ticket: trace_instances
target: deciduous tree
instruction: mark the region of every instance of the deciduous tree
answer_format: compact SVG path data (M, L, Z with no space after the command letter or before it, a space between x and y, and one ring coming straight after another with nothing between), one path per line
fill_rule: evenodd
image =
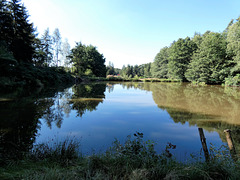
M187 71L185 75L189 81L193 81L204 82L210 84L217 84L223 82L225 78L229 75L230 69L232 62L231 60L227 59L227 55L226 51L227 45L225 37L220 33L215 33L211 32L211 33L206 34L206 36L204 37L199 49L194 54L191 62Z
M87 75L91 75L99 77L105 77L106 75L106 71L105 60L104 56L97 51L97 48L91 45L88 46L84 45L81 42L76 44L76 48L75 46L71 51L71 55L70 56L73 63L75 73L80 76Z
M191 59L194 51L197 49L197 45L188 37L184 39L181 38L177 40L179 41L174 42L170 48L169 53L168 73L168 77L172 79L179 79L184 81L186 80L185 75L185 73L187 69Z
M160 78L167 78L168 71L168 67L169 57L168 52L169 48L167 47L165 47L160 50L160 51L156 56L153 63L152 62L151 72L153 77Z
M52 37L53 41L54 54L55 62L56 66L58 66L59 59L59 55L61 51L61 44L62 44L61 40L61 36L60 32L58 28L56 28L53 33Z

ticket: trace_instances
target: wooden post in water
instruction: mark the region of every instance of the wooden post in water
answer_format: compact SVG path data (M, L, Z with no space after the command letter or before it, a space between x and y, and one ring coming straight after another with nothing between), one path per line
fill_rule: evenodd
M236 160L236 152L235 148L231 135L231 130L227 129L225 130L224 131L225 135L226 133L226 138L230 152L233 159Z
M203 149L204 153L205 159L208 163L209 160L209 154L206 142L206 137L205 139L204 133L202 128L198 128L199 133L201 142L202 144Z

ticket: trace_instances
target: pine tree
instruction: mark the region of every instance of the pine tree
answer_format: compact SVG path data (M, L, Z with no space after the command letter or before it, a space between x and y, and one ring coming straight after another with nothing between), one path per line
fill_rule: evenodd
M10 46L12 42L12 38L14 34L13 29L13 20L12 15L9 10L9 3L5 0L1 0L0 3L0 41L6 45L8 47L5 47L9 50Z
M52 63L53 57L53 52L52 54L53 48L52 46L53 44L52 38L49 32L49 28L47 28L44 32L41 38L42 48L42 50L46 55L44 63L48 66Z
M10 45L10 49L12 52L15 58L18 62L23 62L32 63L32 60L34 52L34 48L33 46L35 37L34 32L33 24L29 23L28 19L29 15L27 13L26 9L20 2L20 0L11 0L8 5L8 8L10 13L12 17L12 25L8 34L11 38L9 40ZM13 34L11 34L12 32L13 30Z

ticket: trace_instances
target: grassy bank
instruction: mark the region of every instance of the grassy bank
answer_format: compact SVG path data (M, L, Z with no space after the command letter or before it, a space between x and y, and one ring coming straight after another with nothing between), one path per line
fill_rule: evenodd
M215 151L211 156L211 160L207 163L200 158L193 161L179 162L172 156L171 152L177 147L169 143L161 154L157 154L154 149L154 141L143 141L143 134L137 132L132 138L130 135L122 145L118 140L115 140L112 147L104 153L87 156L83 156L77 152L79 152L79 142L72 140L67 140L54 146L43 144L37 146L30 152L26 154L22 160L14 161L9 160L5 165L0 168L0 179L82 179L219 179L238 179L240 176L240 161L235 162L224 153L223 152Z

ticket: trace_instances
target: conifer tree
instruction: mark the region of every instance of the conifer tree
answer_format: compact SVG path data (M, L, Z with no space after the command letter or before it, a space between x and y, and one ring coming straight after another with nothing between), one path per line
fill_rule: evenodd
M35 37L34 32L33 24L29 23L28 18L29 16L25 7L22 5L20 0L11 0L10 2L9 0L8 8L10 13L12 17L12 24L13 34L11 38L10 50L11 50L14 56L18 62L21 62L32 63L32 60L34 52L34 48L33 46Z
M44 32L41 38L42 48L42 50L45 54L45 59L44 63L48 66L52 63L53 57L53 52L52 54L53 48L53 41L49 31L49 28L47 28Z

